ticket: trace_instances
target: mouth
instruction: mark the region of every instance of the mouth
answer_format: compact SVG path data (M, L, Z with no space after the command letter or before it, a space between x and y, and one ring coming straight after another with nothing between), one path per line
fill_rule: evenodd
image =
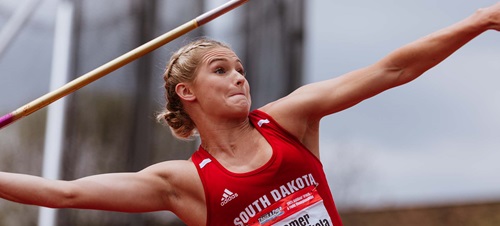
M231 94L230 97L242 95L242 96L246 96L245 95L244 93L233 93L235 94Z

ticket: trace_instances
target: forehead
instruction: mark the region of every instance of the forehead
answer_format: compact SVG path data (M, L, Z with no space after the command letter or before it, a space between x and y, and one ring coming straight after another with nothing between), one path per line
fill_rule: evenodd
M204 53L201 59L201 63L204 65L209 65L215 62L220 61L231 61L229 62L237 61L239 62L240 60L236 54L230 49L223 47L217 47L212 49L211 49Z

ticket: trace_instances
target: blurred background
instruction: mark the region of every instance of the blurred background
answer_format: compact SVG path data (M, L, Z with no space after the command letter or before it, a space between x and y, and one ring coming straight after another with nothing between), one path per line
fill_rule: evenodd
M197 147L197 141L179 141L172 137L169 129L156 123L155 114L164 106L162 73L171 53L182 45L199 36L208 36L229 43L244 62L252 90L253 108L257 108L290 92L302 84L324 80L373 63L397 47L465 18L479 8L494 4L494 0L467 1L463 0L382 1L252 0L247 4L176 40L53 104L61 107L61 115L53 116L59 119L60 143L47 126L48 109L44 108L0 131L0 171L42 175L44 153L55 147L62 150L58 177L69 180L100 173L136 171L155 163L173 159L187 159ZM410 84L384 93L352 108L324 119L321 130L321 156L339 209L346 225L500 225L500 183L498 179L500 152L500 106L499 101L500 49L498 33L490 31L470 43L449 59ZM208 10L223 4L225 0L106 0L0 0L0 114L4 115L50 91L54 74L63 69L71 80L188 21ZM101 211L63 209L57 212L55 225L184 225L169 212L130 214ZM21 226L38 224L40 208L0 200L0 225Z

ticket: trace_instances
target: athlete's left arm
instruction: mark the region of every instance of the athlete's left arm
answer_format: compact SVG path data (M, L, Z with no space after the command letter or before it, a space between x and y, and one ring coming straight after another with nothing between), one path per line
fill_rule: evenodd
M304 104L311 107L308 113L314 118L319 118L348 108L362 101L389 89L409 82L415 79L431 68L441 62L461 47L474 38L487 30L492 29L499 30L500 24L500 2L491 7L479 10L467 18L451 26L419 39L396 50L385 57L378 62L370 66L351 72L339 77L326 81L308 85L301 88L291 95L307 100Z
M475 37L488 30L500 30L500 2L490 7L478 10L467 18L457 23L417 40L398 49L388 55L375 64L326 81L306 85L298 89L289 95L265 107L278 121L286 129L303 141L308 139L310 132L316 130L322 117L341 111L355 105L360 102L391 88L410 82L445 59Z

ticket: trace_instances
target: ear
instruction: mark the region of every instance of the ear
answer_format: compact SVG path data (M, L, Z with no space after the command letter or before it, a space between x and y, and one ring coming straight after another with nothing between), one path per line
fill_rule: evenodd
M188 84L182 83L178 83L175 88L177 94L182 100L191 101L197 100L195 95L192 91L190 86Z

